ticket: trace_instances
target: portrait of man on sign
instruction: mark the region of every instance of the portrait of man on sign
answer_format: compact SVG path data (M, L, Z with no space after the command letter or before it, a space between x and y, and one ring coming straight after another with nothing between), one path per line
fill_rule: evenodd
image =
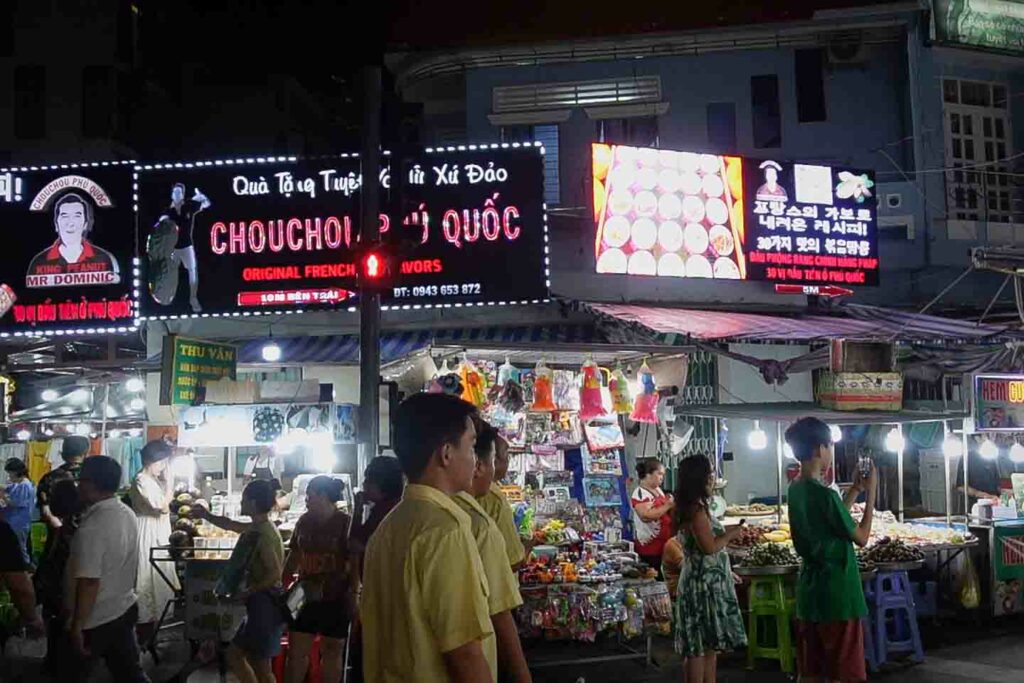
M111 253L89 241L88 237L93 227L93 206L86 198L75 192L67 192L53 204L53 219L57 240L34 257L30 263L26 279L26 287L33 288L91 285L107 285L120 283L120 269L117 261Z

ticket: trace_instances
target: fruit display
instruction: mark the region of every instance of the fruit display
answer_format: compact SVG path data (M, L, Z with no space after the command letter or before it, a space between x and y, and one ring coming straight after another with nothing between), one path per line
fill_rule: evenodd
M750 552L743 560L743 566L752 567L787 566L799 565L799 559L790 546L772 542L766 542L753 547Z
M726 515L734 517L757 516L766 516L776 513L776 508L762 503L755 503L748 505L729 505L726 510Z
M953 529L922 524L879 521L875 519L872 526L872 540L880 540L884 538L898 539L912 546L923 546L962 545L974 539L970 535Z
M765 527L755 526L745 526L741 528L739 535L730 542L730 546L736 548L748 548L761 543L765 542L765 535L768 531Z
M899 539L886 538L881 539L868 548L863 555L865 560L878 564L914 562L924 560L924 555L919 549Z

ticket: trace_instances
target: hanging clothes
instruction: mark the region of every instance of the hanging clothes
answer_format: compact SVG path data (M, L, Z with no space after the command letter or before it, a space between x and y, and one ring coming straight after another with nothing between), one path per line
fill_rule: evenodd
M106 455L117 461L122 469L121 488L129 488L142 468L141 455L141 449L144 444L142 437L118 437L116 438L108 438L106 442Z
M48 453L50 444L49 441L30 441L27 445L27 459L28 475L33 484L38 484L40 479L52 469L48 457Z

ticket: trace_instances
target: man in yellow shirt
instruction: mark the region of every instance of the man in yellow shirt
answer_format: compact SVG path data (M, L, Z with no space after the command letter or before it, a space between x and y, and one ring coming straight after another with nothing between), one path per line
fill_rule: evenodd
M511 610L523 603L518 588L518 581L509 564L504 541L494 521L480 506L474 496L486 494L493 482L496 429L482 420L476 420L477 437L475 447L476 465L470 489L456 494L454 499L470 517L472 530L480 555L489 587L489 611L497 642L499 669L503 681L509 680L518 683L530 683L532 678L527 665Z
M475 467L475 407L455 397L441 394L416 394L402 403L395 415L395 450L409 483L400 502L383 521L369 540L365 556L363 597L360 607L363 631L364 679L367 683L391 683L449 681L472 683L497 680L496 644L489 611L487 582L468 516L451 498L454 494L470 487Z
M517 568L525 559L525 549L521 540L514 522L512 510L504 493L496 482L504 478L508 471L509 462L508 443L499 435L496 439L496 448L493 480L488 490L482 495L477 495L477 499L480 505L495 522L505 542L508 559L513 568Z

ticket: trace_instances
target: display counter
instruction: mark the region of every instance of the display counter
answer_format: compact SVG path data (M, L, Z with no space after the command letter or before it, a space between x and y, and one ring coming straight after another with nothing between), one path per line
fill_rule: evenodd
M996 616L1024 613L1024 593L1021 588L1024 583L1024 519L982 520L972 518L969 527L971 531L981 542L975 558L982 591L982 606Z

